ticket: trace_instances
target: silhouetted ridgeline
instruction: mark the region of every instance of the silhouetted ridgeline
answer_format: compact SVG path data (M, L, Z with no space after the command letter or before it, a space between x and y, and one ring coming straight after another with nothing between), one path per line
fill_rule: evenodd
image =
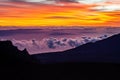
M36 58L42 63L57 63L61 62L59 63L64 62L105 62L116 63L120 63L120 34L118 34L103 40L95 42L96 43L88 43L73 49L61 52L57 52L42 54L40 54L32 55Z
M120 80L119 74L120 70L120 65L118 64L112 64L115 63L120 63L120 35L116 35L107 39L93 43L89 43L73 49L61 52L53 53L33 55L31 57L26 50L20 51L14 46L12 44L10 41L1 41L0 44L0 80L110 80L108 79L116 80ZM37 58L38 59L40 63L38 64L36 60L33 58ZM40 64L42 63L55 63L53 64ZM108 62L114 62L112 63L106 63Z
M13 46L11 41L1 41L0 44L0 60L1 64L8 65L14 65L19 64L17 65L22 64L26 64L37 63L34 61L36 60L32 58L28 53L26 49L22 51L18 50L17 47Z

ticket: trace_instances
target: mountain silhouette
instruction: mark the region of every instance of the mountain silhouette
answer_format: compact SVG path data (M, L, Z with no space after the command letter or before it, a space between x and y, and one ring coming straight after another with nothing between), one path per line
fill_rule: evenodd
M28 64L35 63L35 61L28 53L26 49L25 49L22 51L18 50L17 47L13 46L12 42L10 41L0 41L0 60L1 64L8 65L12 65L10 64L15 65L16 65L20 64L18 65L23 64Z
M61 52L50 53L33 55L29 55L26 49L22 51L18 50L17 47L13 46L11 41L0 41L0 79L3 80L107 80L111 79L114 80L118 80L120 79L119 75L120 71L120 65L115 63L119 63L120 61L120 57L119 52L120 54L119 46L120 48L120 41L119 43L120 38L120 34L118 34L103 40L95 42L96 43L88 43L86 44L73 49ZM46 63L55 63L53 64L44 64ZM38 63L37 59L38 61L39 59L39 65Z
M105 62L116 63L120 63L120 34L119 34L112 36L106 39L92 43L88 43L83 45L76 48L61 52L57 52L49 53L40 54L32 55L39 60L40 60L41 63L57 63L61 62L59 63L64 62Z

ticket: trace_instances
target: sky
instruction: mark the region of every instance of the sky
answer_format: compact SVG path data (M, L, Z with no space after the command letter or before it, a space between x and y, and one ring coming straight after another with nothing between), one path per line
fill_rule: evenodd
M0 26L8 27L13 26L20 27L24 27L28 28L31 26L42 27L49 26L58 27L65 26L63 27L76 26L99 26L106 27L104 26L120 27L120 22L119 24L120 18L120 0L0 0Z

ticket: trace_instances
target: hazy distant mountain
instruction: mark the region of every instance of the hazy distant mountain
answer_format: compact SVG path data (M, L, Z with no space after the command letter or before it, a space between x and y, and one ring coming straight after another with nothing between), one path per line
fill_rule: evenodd
M41 61L39 62L46 63L51 63L66 62L107 62L116 63L120 63L120 34L116 35L115 35L106 39L98 41L94 43L89 42L89 43L83 45L73 49L61 52L48 53L32 55L39 60Z

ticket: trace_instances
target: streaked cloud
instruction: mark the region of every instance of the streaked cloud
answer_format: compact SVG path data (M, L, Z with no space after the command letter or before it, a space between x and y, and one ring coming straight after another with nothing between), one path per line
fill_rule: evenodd
M106 0L76 0L77 2L86 4L90 4L101 3L106 2Z
M107 26L108 24L112 26L118 26L120 18L119 17L120 9L119 2L118 0L112 1L114 0L0 0L0 25L3 26Z
M62 16L51 16L49 17L45 17L48 19L76 19L76 17L72 17Z
M108 5L99 5L95 7L91 8L94 10L101 11L102 12L107 11L105 12L118 11L120 10L120 5L110 4Z

